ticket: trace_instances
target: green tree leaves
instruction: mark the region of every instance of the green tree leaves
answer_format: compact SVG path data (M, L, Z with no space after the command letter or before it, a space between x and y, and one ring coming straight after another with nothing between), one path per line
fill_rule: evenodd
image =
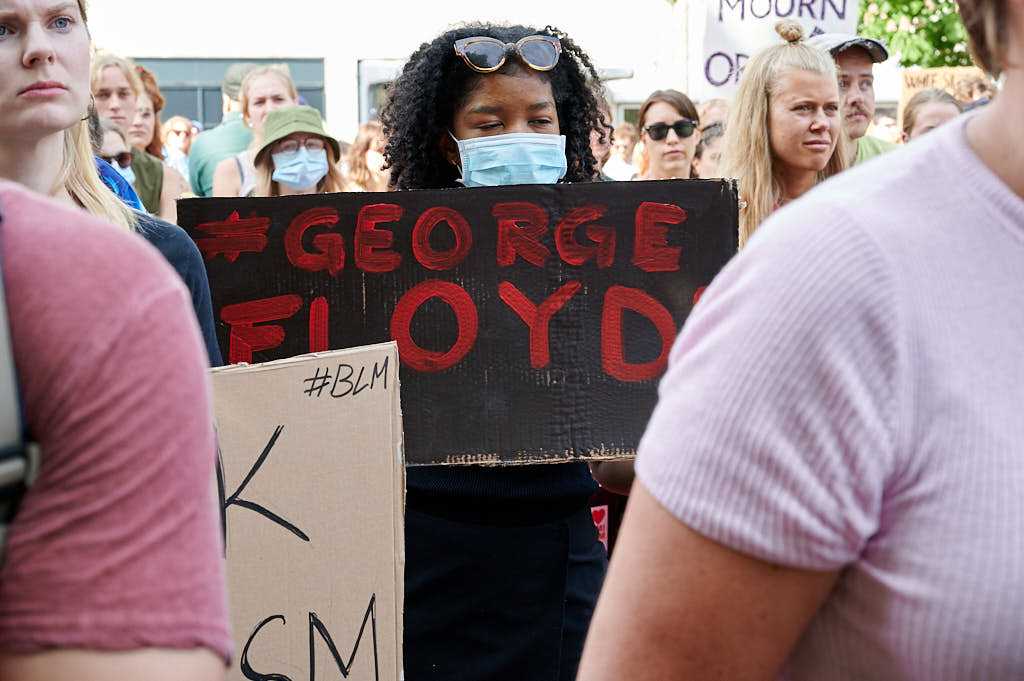
M863 7L858 33L864 36L879 39L886 43L892 52L899 52L903 66L917 65L924 67L953 66L967 66L973 64L966 45L967 36L954 0L867 0Z

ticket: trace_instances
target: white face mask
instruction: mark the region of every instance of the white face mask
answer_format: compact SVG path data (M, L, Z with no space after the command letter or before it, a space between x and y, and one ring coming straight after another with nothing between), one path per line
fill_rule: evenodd
M552 184L564 177L567 171L567 161L565 153L566 136L562 135L531 133L510 133L460 140L451 135L457 143L460 156L462 176L461 181L466 187L524 184Z

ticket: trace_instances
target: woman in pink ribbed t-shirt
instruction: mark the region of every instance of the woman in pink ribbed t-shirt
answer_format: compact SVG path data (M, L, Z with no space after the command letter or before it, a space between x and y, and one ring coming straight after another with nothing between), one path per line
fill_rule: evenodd
M1007 680L1024 679L1024 355L1024 135L1007 123L1024 121L1024 2L1020 0L958 0L979 61L990 73L1006 75L1002 90L985 110L953 120L912 145L831 179L773 215L706 291L676 343L656 409L640 447L631 502L592 625L578 677L586 681L609 679Z

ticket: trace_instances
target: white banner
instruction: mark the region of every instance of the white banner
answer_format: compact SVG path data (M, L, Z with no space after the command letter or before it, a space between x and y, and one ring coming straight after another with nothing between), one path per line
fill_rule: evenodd
M734 95L745 63L756 51L782 42L773 28L777 22L787 19L799 21L804 27L806 37L823 33L855 33L859 17L860 0L688 0L690 4L688 37L689 53L688 93L693 99L701 101L717 97L730 98Z

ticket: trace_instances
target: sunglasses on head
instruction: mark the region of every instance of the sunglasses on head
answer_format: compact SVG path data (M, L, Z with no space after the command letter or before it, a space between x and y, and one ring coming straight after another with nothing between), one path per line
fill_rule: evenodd
M670 125L663 123L656 123L646 127L644 129L653 141L661 141L666 138L670 129L675 131L678 138L683 139L690 137L695 131L697 127L697 123L689 119L683 118Z
M454 44L455 53L462 58L467 65L474 70L483 73L490 73L498 70L505 64L509 54L515 52L525 64L537 71L549 71L557 65L561 50L560 40L552 36L542 35L526 36L515 43L506 43L494 38L481 36L459 39Z
M127 168L131 165L132 157L130 152L126 151L115 155L101 155L100 158L112 166L116 164L123 169Z

